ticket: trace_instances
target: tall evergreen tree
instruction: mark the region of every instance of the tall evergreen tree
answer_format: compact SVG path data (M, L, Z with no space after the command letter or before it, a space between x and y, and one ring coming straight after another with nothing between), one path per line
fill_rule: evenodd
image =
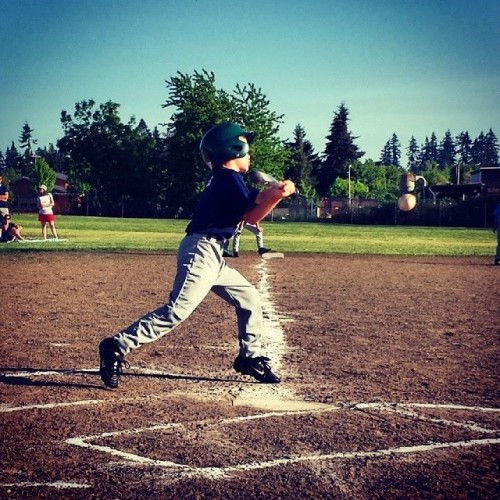
M472 141L468 132L463 130L456 138L456 153L458 157L457 160L460 165L468 165L472 163Z
M439 157L439 147L437 137L435 133L436 132L432 132L430 140L428 142L428 160L430 160L437 161Z
M407 156L408 160L407 167L409 171L416 173L418 168L419 154L420 154L418 144L416 139L413 135L409 142L407 149Z
M437 163L439 156L438 142L436 135L433 131L430 138L430 140L426 135L424 144L420 147L420 154L418 160L418 171L421 171L425 169L428 162L433 162Z
M392 165L397 167L401 166L400 162L401 156L401 146L398 138L395 132L393 134L389 142L390 149L391 161L388 165Z
M473 142L471 150L472 162L474 165L481 166L486 166L485 147L485 136L482 130L479 135Z
M20 147L24 149L22 160L20 164L21 173L24 175L29 175L34 165L36 159L34 156L34 147L38 142L33 136L34 129L31 128L27 122L24 123L19 139Z
M490 128L484 139L484 166L499 166L499 146L497 138L495 134L491 128Z
M22 171L22 157L16 147L13 141L12 142L10 148L7 148L5 156L5 164L6 168L11 169L15 171L20 175L22 174L21 169Z
M399 140L396 133L393 133L392 137L386 143L381 153L380 157L380 161L382 165L386 165L400 166L401 151L400 146Z
M37 140L34 139L33 136L34 129L31 128L27 122L24 123L19 140L20 146L22 148L25 150L25 154L32 155L34 151L34 147L37 143Z
M320 169L316 177L317 184L316 188L320 196L327 196L331 186L337 177L347 177L348 165L363 156L365 153L359 150L358 146L354 144L354 140L358 138L352 136L348 129L348 121L349 111L343 102L334 114L334 117L330 129Z
M294 140L285 144L286 149L289 151L290 155L287 165L284 171L284 178L293 180L299 189L300 193L309 201L313 201L316 197L314 185L313 173L320 162L318 155L314 151L312 144L306 138L306 132L299 123L294 130Z
M450 130L447 130L439 148L439 154L438 165L441 170L449 169L455 165L455 146L453 138L451 134Z
M391 154L390 140L388 140L385 144L380 154L379 160L382 165L390 165L392 157Z

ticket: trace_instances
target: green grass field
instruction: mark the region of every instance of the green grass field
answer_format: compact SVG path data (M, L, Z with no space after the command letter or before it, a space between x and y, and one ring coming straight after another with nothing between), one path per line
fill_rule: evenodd
M419 227L397 226L371 226L343 225L331 223L275 222L265 221L262 225L264 229L265 245L281 252L405 255L464 256L493 256L496 240L491 230L484 229ZM58 215L55 220L60 238L68 241L31 242L0 244L0 253L26 251L144 252L148 253L175 252L188 221L184 220L107 218L67 216ZM29 239L40 239L40 227L36 214L13 215L14 220L23 226L23 235ZM244 230L241 242L241 251L256 251L255 236Z

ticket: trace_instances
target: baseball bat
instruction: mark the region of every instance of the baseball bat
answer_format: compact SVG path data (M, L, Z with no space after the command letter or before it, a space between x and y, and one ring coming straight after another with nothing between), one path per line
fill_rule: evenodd
M256 184L269 185L277 184L280 181L278 181L272 176L271 175L261 171L255 170L251 170L249 173L250 180Z
M267 173L257 170L251 170L249 173L250 180L255 183L260 184L266 186L270 186L276 184L280 182L271 175ZM298 188L296 190L294 196L299 196Z

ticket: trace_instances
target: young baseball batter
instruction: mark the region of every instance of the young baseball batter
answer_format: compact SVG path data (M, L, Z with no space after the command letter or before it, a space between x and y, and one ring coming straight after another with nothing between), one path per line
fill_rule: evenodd
M158 340L188 318L208 293L212 291L234 307L237 319L239 351L233 366L237 372L251 376L263 383L278 383L281 379L271 371L268 358L261 354L261 335L263 327L263 317L258 291L238 271L228 266L223 256L223 248L226 240L232 236L241 220L255 224L267 215L282 199L295 193L294 183L288 180L269 187L260 192L247 187L242 177L250 168L249 146L255 136L234 123L225 122L210 129L203 137L200 144L200 150L203 160L212 170L212 174L205 188L193 218L186 228L186 234L179 246L177 254L177 272L167 303L146 315L112 337L104 339L99 345L100 361L100 375L105 385L111 388L118 387L124 356L143 345Z

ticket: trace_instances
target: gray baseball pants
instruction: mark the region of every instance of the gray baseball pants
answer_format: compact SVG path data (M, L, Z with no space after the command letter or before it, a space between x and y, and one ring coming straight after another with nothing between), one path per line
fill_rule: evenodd
M240 355L247 357L261 356L261 334L263 326L263 317L259 294L255 287L250 283L236 270L228 266L222 255L223 242L197 233L183 237L177 253L177 272L169 299L166 304L147 314L115 336L121 354L125 355L145 344L158 340L188 318L210 291L212 291L234 307L236 313ZM206 335L202 330L199 338L204 339Z

